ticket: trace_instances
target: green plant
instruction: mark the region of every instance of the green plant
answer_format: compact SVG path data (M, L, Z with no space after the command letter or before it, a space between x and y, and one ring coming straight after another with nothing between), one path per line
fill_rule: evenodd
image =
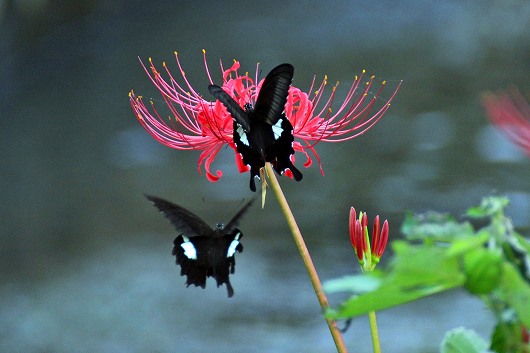
M392 242L393 255L388 268L328 281L323 287L327 293L348 291L353 295L337 307L326 310L326 317L334 319L346 319L406 303L434 294L460 287L485 302L492 311L497 321L489 346L492 351L503 353L529 352L528 328L530 323L530 242L514 230L511 221L503 214L509 200L505 197L491 196L483 199L480 205L469 209L466 214L467 220L457 221L453 216L433 212L420 215L407 214L401 230L405 239ZM477 349L465 352L483 352L483 345L478 343L478 337L472 330L460 330L446 335L442 347L443 352L464 352L453 347L463 347L456 342L475 342ZM474 227L471 222L483 224Z

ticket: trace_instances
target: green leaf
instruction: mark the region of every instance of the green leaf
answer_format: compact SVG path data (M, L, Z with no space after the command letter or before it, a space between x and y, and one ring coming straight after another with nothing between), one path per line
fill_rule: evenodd
M517 233L513 232L505 235L505 241L503 249L506 257L508 261L518 268L521 274L526 280L528 282L530 282L530 242Z
M480 248L490 239L490 233L486 230L481 230L474 236L470 236L458 239L451 243L449 250L447 252L447 256L456 256L463 255L475 249Z
M416 286L422 283L428 285L444 282L454 282L456 278L463 283L463 276L459 269L457 260L446 255L447 248L431 245L412 245L402 241L394 241L392 245L394 253L394 259L391 264L391 268L390 279L402 285L407 286L409 285Z
M471 293L478 295L487 294L494 290L499 284L502 279L503 259L501 249L496 248L492 249L478 248L467 253L464 257L464 269L466 276L465 288Z
M371 311L377 311L400 305L414 300L434 294L453 288L459 284L442 283L435 285L419 285L416 287L403 287L392 283L381 286L378 290L357 296L353 296L345 302L338 308L328 310L325 316L336 319L341 319L364 315Z
M347 276L340 278L327 281L323 284L323 287L326 292L331 293L341 292L348 291L356 293L362 293L376 290L382 283L381 279L376 277L376 275L372 273L371 276L362 275L352 276Z
M456 328L446 333L442 342L441 349L441 353L479 353L492 352L488 350L488 345L484 339L477 335L475 331L462 328Z
M528 254L530 254L530 240L529 240L525 238L521 235L515 232L512 233L512 234L515 239L514 238L514 242L518 242L516 243Z
M516 313L518 318L526 327L530 327L530 284L523 279L517 269L508 263L504 263L502 279L500 285L500 295L501 299L510 305Z
M363 293L362 282L355 283L352 281L349 288L355 295L350 298L336 309L329 310L325 315L335 319L352 317L365 314L369 312L388 308L460 286L464 283L465 276L460 272L457 259L446 256L446 249L434 246L413 246L401 241L394 241L393 246L395 255L392 264L392 271L384 278L378 275L365 274L370 278L375 276L380 283L375 290Z
M510 322L500 322L495 328L492 337L491 349L499 353L515 353L513 352L522 353L527 352L524 348L526 344L524 342L522 333L523 327L519 322L514 323Z
M473 228L468 222L458 223L451 215L434 212L424 213L426 214L417 215L407 214L400 231L405 235L406 239L411 240L416 240L437 241L448 242L455 238L467 236L473 234Z
M499 196L490 196L482 199L480 206L473 207L469 208L466 214L470 217L475 218L491 217L503 212L504 208L509 204L509 199L505 197Z

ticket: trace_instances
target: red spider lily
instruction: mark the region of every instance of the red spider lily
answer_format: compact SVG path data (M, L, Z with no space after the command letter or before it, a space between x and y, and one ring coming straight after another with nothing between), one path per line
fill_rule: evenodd
M517 90L513 90L510 94L502 93L496 95L488 93L484 96L483 101L487 114L494 125L502 131L515 143L521 147L526 154L530 157L530 107L528 103L524 98Z
M177 53L174 54L182 77L183 84L178 83L165 64L162 65L168 78L164 78L149 58L149 69L140 61L142 66L164 99L171 115L165 119L151 100L151 110L147 107L142 98L131 91L129 95L132 108L143 127L157 140L168 147L184 150L202 150L198 163L199 174L203 163L208 180L217 181L222 175L221 170L211 173L211 165L220 149L226 144L234 150L236 157L236 164L240 172L249 171L248 167L244 165L233 141L233 119L223 105L218 101L212 102L204 99L200 93L193 89L184 72ZM316 159L323 175L320 159L314 147L318 142L338 142L355 138L369 129L382 117L389 107L401 84L392 93L389 99L383 103L382 107L375 109L376 104L381 101L380 95L386 85L383 81L376 93L372 95L373 75L365 83L364 72L355 79L342 104L332 110L338 83L334 85L328 98L323 98L327 84L326 77L314 93L315 78L307 94L295 86L290 87L284 113L293 126L293 135L301 141L294 141L294 150L303 153L306 157L305 168L311 166L313 160L307 151L311 151ZM248 103L254 105L263 81L258 78L260 69L257 64L255 78L239 74L240 63L236 61L226 70L220 62L223 81L222 88L227 92L243 107ZM209 85L214 83L207 64L204 50L203 58ZM323 106L317 110L319 103ZM208 84L204 84L205 92ZM292 176L292 172L285 175Z
M368 215L364 212L360 212L358 220L355 209L351 206L350 213L349 224L350 240L362 267L364 271L372 271L380 260L386 247L388 241L389 229L388 220L384 221L382 228L380 226L379 214L375 217L373 226L371 240L368 231Z

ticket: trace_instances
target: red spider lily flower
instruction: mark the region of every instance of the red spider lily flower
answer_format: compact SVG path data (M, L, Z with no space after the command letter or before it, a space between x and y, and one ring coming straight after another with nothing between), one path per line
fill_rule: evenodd
M487 114L492 123L503 132L515 143L522 148L525 153L530 157L530 107L528 103L520 93L514 89L510 94L502 93L495 95L490 93L484 94L483 103L486 109Z
M358 219L355 209L352 206L350 210L349 225L350 241L355 251L363 271L372 271L379 262L384 252L388 241L389 229L388 221L385 220L382 227L380 227L380 222L379 215L375 216L371 239L368 230L368 215L364 212L360 212Z
M218 180L222 175L222 171L218 170L212 174L211 165L218 153L225 144L234 150L238 169L241 173L249 170L236 149L233 139L233 119L221 102L205 100L200 93L192 87L185 74L177 53L175 53L183 84L179 84L163 62L166 79L149 58L149 69L140 61L144 69L162 96L169 110L170 117L165 118L151 100L149 109L141 97L131 91L129 95L132 108L138 120L147 132L159 142L169 147L182 150L197 150L201 151L198 163L198 170L201 175L203 163L207 179L213 182ZM375 94L371 94L374 82L374 75L365 81L364 73L356 77L343 102L337 108L333 107L334 100L338 83L332 87L331 94L324 99L327 83L326 77L314 93L315 78L307 94L295 86L290 87L284 112L293 127L293 136L300 140L293 143L293 149L306 155L305 168L311 166L312 160L308 150L315 156L323 175L320 159L314 147L318 142L338 142L355 138L369 129L383 116L400 87L401 82L386 101L377 109L378 103L384 100L379 96L386 86L385 81L380 85ZM258 78L260 70L257 64L255 77L239 74L240 63L235 60L231 67L225 70L221 61L222 89L231 95L233 99L243 107L247 104L254 105L264 80ZM207 64L205 51L203 49L203 59L209 84L214 84ZM292 178L292 174L288 169L286 175ZM204 84L205 92L208 84ZM317 111L317 104L321 106Z

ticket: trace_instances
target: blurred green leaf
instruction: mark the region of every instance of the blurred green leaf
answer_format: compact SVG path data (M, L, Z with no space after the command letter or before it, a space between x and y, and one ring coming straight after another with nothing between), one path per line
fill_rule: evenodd
M480 248L476 248L464 255L464 269L466 277L465 288L472 294L480 295L489 293L498 286L502 279L503 258L501 249L497 248L492 249Z
M459 268L457 260L445 255L445 249L434 246L413 246L401 241L395 241L393 245L395 255L392 264L392 269L388 276L382 279L378 277L381 282L379 286L373 291L351 297L338 308L329 310L326 315L332 318L347 318L392 307L453 288L460 286L464 283L464 277ZM349 290L356 294L362 292L362 287L350 282ZM365 276L372 277L368 272Z
M456 328L446 333L442 342L441 349L441 353L481 353L492 352L488 350L488 345L484 339L477 335L475 331L462 328Z
M449 256L459 256L478 248L483 247L490 237L490 233L485 230L481 230L473 236L464 237L460 239L454 240L450 245L450 247L446 254Z
M518 318L526 327L530 327L530 285L521 276L517 269L508 263L504 263L502 280L500 284L500 295L501 299L511 306L516 313Z
M470 217L474 218L493 217L500 213L502 213L504 209L509 203L509 199L505 197L501 196L490 196L482 199L480 206L473 207L469 208L466 214Z
M452 283L457 282L463 283L463 276L459 268L457 260L446 255L447 248L431 245L412 245L402 241L396 241L391 244L395 255L391 264L391 271L389 278L399 284L405 286L415 286L423 284L429 285L448 282Z
M410 213L407 213L401 228L401 232L405 235L406 239L411 240L428 240L448 242L455 238L471 235L473 234L473 228L468 222L458 223L451 215L433 212L429 212L421 215L414 215Z
M525 351L525 344L523 341L522 332L522 328L520 323L516 323L500 322L495 328L492 337L491 349L498 353L526 353L529 351Z
M515 243L516 241L519 246L528 254L530 254L530 240L525 238L521 235L515 232L512 233L512 234L515 239Z
M340 278L327 281L323 284L323 287L326 292L331 293L342 292L347 291L357 293L362 293L375 290L381 285L382 281L381 279L376 277L376 275L372 273L371 276L362 275L352 276L347 276Z
M503 249L507 260L515 266L519 270L521 275L525 278L528 283L530 283L530 242L515 232L512 232L505 236L505 241Z

